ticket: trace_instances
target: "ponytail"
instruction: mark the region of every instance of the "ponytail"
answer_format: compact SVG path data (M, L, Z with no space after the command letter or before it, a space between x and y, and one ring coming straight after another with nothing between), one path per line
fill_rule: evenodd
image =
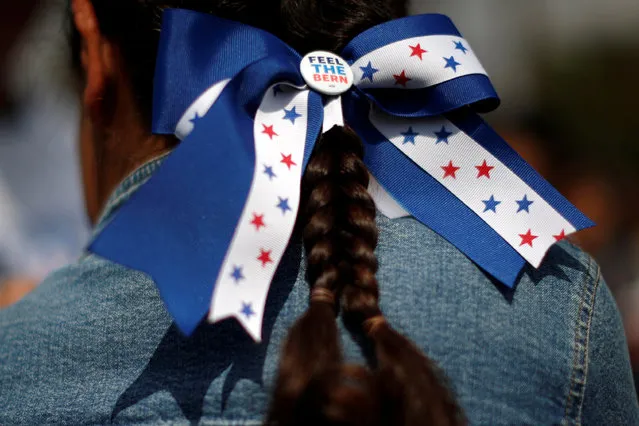
M378 242L378 230L375 222L376 208L368 192L369 173L363 162L363 146L358 137L348 128L335 127L319 138L303 180L303 208L298 219L304 222L303 235L308 261L308 278L311 288L310 307L291 329L282 352L279 373L271 407L266 424L279 426L315 424L320 425L458 425L464 423L461 411L434 365L414 344L390 327L379 308L379 290L376 275L378 263L374 252ZM340 299L345 320L355 325L355 332L363 332L375 349L376 369L342 365L336 319L337 310L332 295Z

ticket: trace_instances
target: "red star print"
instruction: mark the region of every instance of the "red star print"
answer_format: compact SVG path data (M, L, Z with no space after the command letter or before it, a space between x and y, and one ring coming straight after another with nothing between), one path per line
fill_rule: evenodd
M261 227L266 227L266 225L264 222L264 214L260 215L258 215L255 213L253 213L253 219L250 223L255 226L257 231L259 231Z
M519 234L522 240L520 246L527 245L531 246L529 247L533 247L533 242L538 236L533 235L530 228L526 234Z
M420 44L415 45L417 46L409 46L410 49L412 49L411 57L416 56L418 56L421 61L422 59L422 55L423 53L427 53L428 51L421 48Z
M399 84L405 87L406 87L406 83L411 80L411 79L406 76L405 71L404 69L399 75L394 75L395 81L396 79L395 85Z
M488 178L490 178L490 171L495 168L493 167L495 166L488 166L486 160L484 160L482 165L478 166L474 166L478 169L478 174L477 178L484 176Z
M285 163L290 171L291 167L297 165L292 159L292 155L285 156L283 153L281 153L282 157L281 163Z
M272 261L271 256L272 251L270 250L267 251L263 249L260 249L260 256L256 259L261 262L262 262L262 266L265 267L269 263L273 263L273 259Z
M269 126L267 126L264 124L261 125L264 127L263 134L267 134L270 138L272 140L274 136L280 136L274 131L273 127L275 127L273 125Z
M452 161L451 160L447 166L441 166L441 167L445 172L443 178L449 177L450 176L454 178L452 179L456 179L456 173L460 168L453 165Z
M564 240L566 237L565 231L566 230L562 229L561 233L557 235L553 235L553 236L557 242Z

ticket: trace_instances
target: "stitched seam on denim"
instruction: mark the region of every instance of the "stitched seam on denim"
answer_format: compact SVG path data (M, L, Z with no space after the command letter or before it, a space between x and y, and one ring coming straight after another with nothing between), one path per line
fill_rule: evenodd
M580 425L582 422L583 408L586 385L587 385L589 361L589 352L590 336L596 303L596 299L598 288L601 282L601 271L596 263L592 262L596 268L596 277L593 282L592 287L591 301L587 324L584 349L583 382L580 395L579 395L577 411L577 420Z
M588 368L588 355L590 331L594 309L596 294L601 279L600 270L596 265L591 257L589 257L588 271L585 275L584 281L582 284L583 290L578 313L578 317L575 330L573 365L573 369L570 382L570 388L566 399L566 403L563 424L570 424L581 425L582 419L581 419ZM593 264L596 269L596 274L593 273Z

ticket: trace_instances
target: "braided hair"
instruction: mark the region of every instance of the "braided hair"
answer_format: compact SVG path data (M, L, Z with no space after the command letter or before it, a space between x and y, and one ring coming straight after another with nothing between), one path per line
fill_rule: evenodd
M417 346L393 329L385 319L379 306L378 263L375 253L378 240L375 205L368 192L369 174L363 160L364 151L361 139L348 127L335 127L319 137L304 175L298 225L302 232L308 261L307 276L310 287L310 303L308 309L292 327L282 349L278 374L270 408L265 421L269 425L435 425L439 426L464 424L463 414L434 364ZM134 89L140 112L150 123L153 73L158 44L161 13L164 8L175 7L191 9L246 23L273 33L303 55L314 50L340 51L356 35L373 26L405 14L405 3L400 0L92 0L101 32L118 45ZM343 363L337 320L339 310L350 331L366 336L373 349L374 356L370 366L347 365ZM71 35L75 59L79 58L79 34Z

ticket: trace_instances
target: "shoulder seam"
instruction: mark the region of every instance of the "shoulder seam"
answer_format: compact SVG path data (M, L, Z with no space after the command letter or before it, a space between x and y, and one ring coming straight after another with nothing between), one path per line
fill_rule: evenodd
M577 315L573 346L574 350L569 392L566 398L563 425L582 425L582 412L588 369L589 345L590 332L596 299L596 295L601 279L601 272L596 262L588 255L588 272L584 274L584 280L582 284L582 293Z

